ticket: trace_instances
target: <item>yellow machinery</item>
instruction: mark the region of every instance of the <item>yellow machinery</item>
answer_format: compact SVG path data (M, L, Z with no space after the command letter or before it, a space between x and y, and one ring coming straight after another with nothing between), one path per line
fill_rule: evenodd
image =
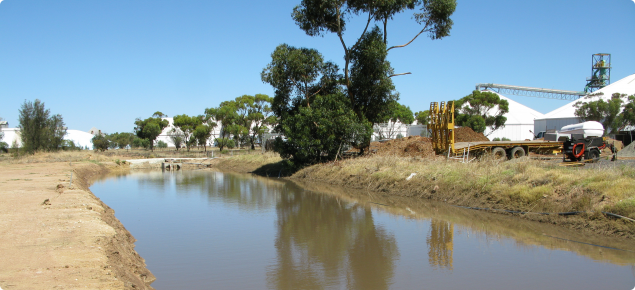
M448 151L449 147L453 153L455 151L454 144L454 101L449 101L446 103L441 101L440 105L436 102L432 102L430 106L430 118L429 127L432 133L432 141L433 147L437 154Z
M488 153L492 154L498 160L502 160L518 158L526 156L530 150L540 149L555 152L561 152L563 143L558 141L541 141L537 140L531 141L493 141L455 142L455 124L454 113L455 105L454 101L437 103L433 101L430 106L430 119L428 127L432 134L431 139L433 147L437 154L447 154L448 158L454 155L459 156L469 157L470 153L478 155Z

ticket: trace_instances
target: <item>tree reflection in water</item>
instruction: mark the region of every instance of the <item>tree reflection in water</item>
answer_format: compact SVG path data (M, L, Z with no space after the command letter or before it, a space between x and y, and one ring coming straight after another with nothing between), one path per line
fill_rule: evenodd
M154 189L155 194L160 195L164 191L173 186L177 187L176 194L180 196L186 196L194 194L199 194L204 196L211 200L219 200L236 206L243 210L251 211L256 210L267 210L277 202L277 194L281 189L285 187L285 182L262 178L255 178L249 175L235 174L230 175L225 173L217 172L195 171L178 171L176 172L153 172L149 174L142 175L139 180L139 185L150 186Z
M375 226L371 210L355 204L341 203L331 196L307 192L299 193L297 189L284 188L276 207L278 218L277 224L278 232L276 240L277 264L268 271L269 288L286 289L307 289L342 288L345 284L347 289L388 289L394 276L395 261L399 256L395 238L384 230Z
M453 224L440 220L432 219L430 226L430 234L426 241L428 246L429 252L428 256L430 265L436 268L445 268L449 270L453 270L453 233L454 229Z

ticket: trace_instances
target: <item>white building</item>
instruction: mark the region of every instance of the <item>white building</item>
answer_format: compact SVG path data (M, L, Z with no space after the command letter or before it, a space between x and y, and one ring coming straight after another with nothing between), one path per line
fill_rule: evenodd
M502 95L492 91L502 99L507 100L509 104L509 112L503 115L507 119L504 127L492 132L488 127L484 133L490 140L497 138L502 139L507 138L513 141L533 140L534 136L530 131L534 130L534 120L537 119L543 118L543 114ZM495 114L498 112L491 111L490 114Z
M536 118L533 131L537 133L542 131L553 130L559 130L564 126L582 122L579 118L575 116L575 104L580 101L583 102L595 101L601 99L608 101L614 93L626 94L628 96L635 94L635 74L632 74L603 88L592 93L593 94L600 94L600 96L589 98L583 98L571 102L546 114L541 118Z
M92 142L93 135L87 132L75 130L68 129L66 134L63 139L66 140L72 140L76 146L83 148L93 149ZM1 129L4 134L4 138L0 141L5 142L11 147L15 141L18 147L22 147L22 142L19 128L3 128Z
M386 123L379 123L374 125L373 128L372 140L389 139L396 139L398 136L405 137L409 136L409 127L412 125L400 123L399 121L395 122L390 121Z

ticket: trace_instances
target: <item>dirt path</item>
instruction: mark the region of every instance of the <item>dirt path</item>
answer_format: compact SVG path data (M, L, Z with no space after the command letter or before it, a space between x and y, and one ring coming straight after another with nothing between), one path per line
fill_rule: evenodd
M0 288L4 290L23 289L153 289L148 285L156 279L145 267L145 262L134 250L134 239L114 216L114 211L93 195L88 189L91 179L108 171L107 166L87 163L50 162L48 163L0 164ZM73 172L73 185L69 186L70 173Z

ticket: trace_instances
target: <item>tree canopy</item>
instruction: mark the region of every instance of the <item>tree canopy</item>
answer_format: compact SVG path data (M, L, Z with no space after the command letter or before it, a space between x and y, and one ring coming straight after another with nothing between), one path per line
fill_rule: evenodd
M42 150L47 151L55 151L60 149L63 143L63 138L66 134L66 128L61 115L57 114L51 116L49 109L45 109L44 103L37 99L33 102L24 102L19 111L19 125L22 142L22 146L25 151L31 153Z
M487 128L491 129L488 135L498 129L503 128L507 119L503 115L509 112L509 104L507 100L501 99L496 93L475 90L471 94L466 96L455 102L455 124L459 126L466 126L471 128L478 133L484 133Z
M631 125L631 126L635 125L635 95L630 95L632 96L628 96L626 103L621 114L621 121L622 121L624 125Z
M107 138L110 143L110 147L114 149L115 148L124 149L128 147L132 142L133 141L135 136L133 133L123 132L122 133L116 132L118 133L113 133L108 135Z
M91 141L93 145L93 150L98 151L102 151L102 152L106 150L110 147L110 142L107 137L101 134L96 134L91 140Z
M351 105L360 118L363 114L363 109L357 103L362 96L355 96L355 91L350 89L354 84L354 77L349 69L352 62L359 62L359 52L372 49L365 54L379 56L377 39L383 42L386 54L390 49L406 47L423 33L427 32L430 39L440 39L449 35L453 24L451 17L456 9L456 0L392 0L382 1L360 0L302 0L299 5L294 8L291 15L296 24L309 36L323 36L327 33L333 33L337 35L344 51L344 76L343 83L347 87ZM423 26L421 30L407 43L388 47L388 21L398 14L412 9L414 21ZM347 22L358 15L362 15L365 23L365 28L353 45L347 45L344 36ZM384 28L380 31L378 27L372 28L370 33L366 33L372 22L378 23ZM373 60L369 63L385 64L385 57ZM376 79L380 81L384 78L394 76L392 74ZM393 69L382 68L385 73ZM379 86L385 89L386 81Z
M415 113L415 118L417 121L419 125L428 125L430 121L430 111L428 110L423 110L425 111L420 111Z
M372 123L377 123L382 122L383 117L391 109L389 104L398 100L398 94L394 93L395 87L390 77L394 73L390 63L386 60L387 54L386 45L382 40L382 36L378 27L374 27L370 32L364 34L360 39L359 44L350 50L350 58L351 64L350 79L348 87L348 94L352 104L352 108L357 114L360 120L367 120Z
M149 118L142 120L138 117L135 121L135 125L136 125L134 129L135 133L139 138L148 140L150 149L153 150L154 146L154 142L161 133L170 123L166 120L161 119L161 117L149 117ZM154 114L157 116L157 113Z
M205 109L206 118L213 120L221 124L220 130L219 137L215 139L217 145L221 151L230 143L229 138L231 134L230 132L233 131L233 127L238 117L236 104L232 101L224 101L216 108L209 108Z
M412 112L410 108L404 105L400 104L396 101L393 101L387 104L388 111L386 115L383 116L382 122L388 122L386 136L383 136L383 130L380 130L379 134L380 139L387 138L391 138L395 137L396 129L395 127L397 122L408 125L414 122L414 117Z
M293 112L297 112L301 106L310 106L313 97L318 94L327 95L338 91L337 82L339 78L337 74L338 66L331 62L325 62L322 55L316 49L301 48L297 48L284 44L280 44L274 51L271 56L272 60L263 70L261 74L261 78L263 82L268 83L274 88L274 97L272 101L272 109L276 116L282 116Z
M350 145L359 146L368 142L372 131L369 123L361 123L357 121L357 117L350 107L345 94L334 94L325 96L317 95L310 107L300 107L298 113L289 116L280 120L281 131L285 132L286 139L276 138L275 148L283 158L293 157L293 163L297 165L308 164L326 160L333 160L345 149Z
M604 101L601 97L597 100L586 102L579 101L575 103L576 110L575 111L575 115L583 121L596 121L602 123L605 129L605 134L608 134L612 132L616 132L621 123L620 121L621 117L620 113L622 109L623 99L626 95L624 94L614 93L608 101ZM584 98L591 99L598 97L598 95L590 95Z
M301 123L297 118L311 115L324 116L320 108L313 108L317 99L320 99L320 106L345 107L355 114L349 126L356 128L372 128L373 124L383 122L392 112L391 104L400 99L391 78L395 76L409 73L396 74L387 59L388 53L391 49L406 47L422 33L428 33L431 39L438 39L448 36L453 23L450 18L456 7L456 0L397 0L381 1L359 0L303 0L293 9L292 17L298 27L310 36L323 36L329 33L335 34L339 39L344 52L344 67L341 74L338 66L330 62L326 62L317 50L306 48L296 48L285 44L278 46L272 54L272 60L262 72L261 77L263 81L272 85L275 93L272 109L279 122L276 130L286 136L305 133L302 128L288 123L289 118ZM388 22L396 15L411 9L415 21L424 27L408 42L400 45L388 46ZM305 148L306 153L312 150L313 154L323 154L311 158L288 146L281 150L290 150L294 159L312 161L326 156L335 157L318 148L328 142L325 137L315 136L318 140L304 144L315 148ZM344 37L348 22L361 15L365 23L363 31L352 43L347 44ZM363 145L358 145L363 151L370 143L370 133L358 131L356 136L367 136L358 140L340 137L340 140L364 141ZM336 106L332 102L344 102ZM338 134L346 133L333 131Z
M194 137L194 132L196 127L203 124L203 116L189 116L185 114L177 115L173 117L174 126L179 129L183 133L182 137L187 149L188 152L192 143L190 140Z

